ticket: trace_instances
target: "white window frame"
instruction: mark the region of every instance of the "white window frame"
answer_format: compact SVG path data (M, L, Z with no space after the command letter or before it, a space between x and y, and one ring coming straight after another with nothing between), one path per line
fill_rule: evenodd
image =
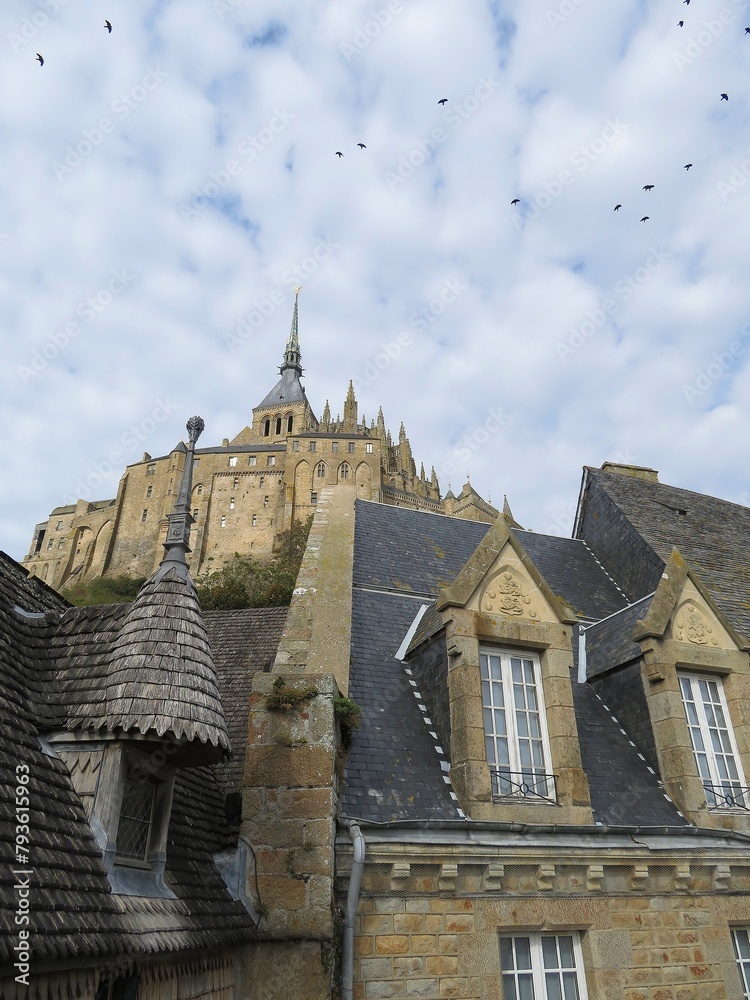
M230 456L228 460L228 463L229 467L236 467L237 465L237 461L238 461L236 456Z
M750 1000L750 928L744 927L730 927L735 957L737 964L744 1000Z
M532 983L532 1000L549 1000L550 995L547 989L547 976L558 973L557 982L563 996L567 996L561 978L565 974L569 979L571 972L575 977L575 983L577 990L577 1000L584 1000L588 998L580 936L576 930L562 933L542 933L510 934L500 933L499 938L501 977L504 997L517 997L521 995L518 988L519 982ZM543 939L552 939L555 943L556 958L560 958L560 948L559 941L564 938L572 939L573 965L558 963L558 968L545 968L544 951ZM519 942L528 942L531 969L516 969ZM504 969L503 960L503 942L511 942L514 969Z
M740 808L747 810L750 806L750 799L725 695L722 676L680 670L677 675L689 733L699 776L704 786L708 806L713 809ZM713 716L713 721L709 716L705 699L706 692L710 699L708 706ZM689 686L691 697L686 700L685 686ZM711 697L714 690L718 695L718 701ZM707 692L702 691L703 684L709 688ZM723 718L718 718L717 707ZM716 745L717 741L721 747L720 751Z
M540 657L531 651L485 646L480 646L480 668L486 757L492 773L493 798L498 800L519 799L526 801L556 801L556 794L542 685ZM531 667L533 685L522 679L519 685L514 679L515 660L519 662L523 674L528 674L527 665ZM526 706L522 711L508 710L522 696ZM538 718L538 734L533 731L530 715ZM526 742L536 744L535 749ZM503 771L509 776L503 779Z

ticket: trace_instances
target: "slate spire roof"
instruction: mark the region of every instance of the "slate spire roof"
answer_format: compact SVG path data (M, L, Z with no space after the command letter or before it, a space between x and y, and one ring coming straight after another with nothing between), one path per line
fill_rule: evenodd
M291 328L285 349L283 363L279 370L282 378L258 405L255 409L272 408L279 406L285 406L291 403L307 402L305 392L300 380L303 370L301 363L301 353L299 341L298 320L298 300L300 288L297 287Z
M201 418L194 417L186 424L191 438L174 513L170 514L164 557L158 570L143 586L127 614L113 646L106 688L106 728L113 731L165 734L179 741L198 741L206 746L199 763L218 761L229 753L229 742L218 687L215 667L197 594L187 566L192 518L189 510L194 446L204 426Z

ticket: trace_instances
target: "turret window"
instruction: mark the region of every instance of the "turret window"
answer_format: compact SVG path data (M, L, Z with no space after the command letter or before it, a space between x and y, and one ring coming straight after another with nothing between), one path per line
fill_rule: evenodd
M270 419L267 418L264 422L263 436L268 437L270 434Z
M276 420L276 428L275 432L278 436L281 432L282 422L281 417L277 417Z
M289 415L287 418L287 434L291 434L293 430L293 415Z
M538 658L532 654L520 655L509 651L480 649L480 666L486 755L490 770L493 798L555 799L554 777L550 772L550 755L542 697Z

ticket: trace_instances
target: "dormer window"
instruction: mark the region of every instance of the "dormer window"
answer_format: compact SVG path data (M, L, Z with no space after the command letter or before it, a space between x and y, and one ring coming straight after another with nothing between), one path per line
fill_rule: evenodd
M115 859L117 863L123 862L148 862L156 792L156 783L149 780L137 780L129 773L124 785L122 804L119 818Z
M556 800L555 787L549 764L551 759L542 699L539 661L537 655L482 647L480 651L480 665L486 758L490 769L492 793L494 799Z
M692 745L699 775L703 784L709 808L735 808L750 809L750 790L746 786L727 706L721 677L681 672L678 677Z

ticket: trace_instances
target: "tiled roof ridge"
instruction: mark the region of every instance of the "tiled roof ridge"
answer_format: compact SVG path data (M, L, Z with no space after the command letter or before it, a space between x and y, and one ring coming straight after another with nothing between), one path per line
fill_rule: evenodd
M2 549L0 549L0 560L8 564L8 566L13 572L23 574L27 583L33 587L37 587L48 596L54 597L64 608L72 606L69 601L47 583L35 575L31 575L27 569Z
M380 507L404 511L410 514L425 514L432 517L438 517L445 520L451 520L460 522L464 524L469 523L486 523L484 522L467 522L467 519L431 510L427 510L420 508L399 508L389 504L385 504L379 501L362 498L357 498L356 504L369 504ZM409 494L395 489L392 491L402 493L409 496L416 496L416 494ZM489 530L490 525L486 524Z
M688 489L657 481L656 482L625 475L596 467L585 466L586 470L599 476L605 476L609 479L618 482L623 482L644 484L653 491L668 490L687 495L703 501L707 500L736 507L750 515L750 507L740 503L710 494Z

